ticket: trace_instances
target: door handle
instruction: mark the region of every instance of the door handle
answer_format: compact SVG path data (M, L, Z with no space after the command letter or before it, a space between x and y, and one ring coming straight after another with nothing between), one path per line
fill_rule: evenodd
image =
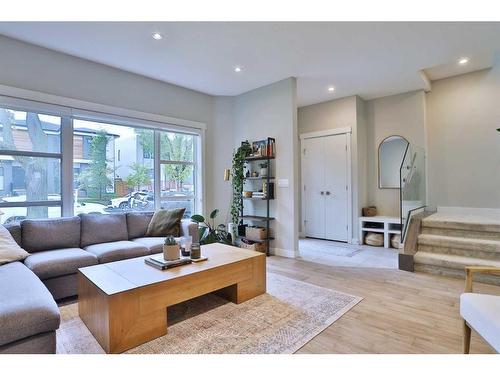
M319 193L322 195L324 195L324 192L322 191Z
M328 191L327 190L326 195L330 195L330 191Z

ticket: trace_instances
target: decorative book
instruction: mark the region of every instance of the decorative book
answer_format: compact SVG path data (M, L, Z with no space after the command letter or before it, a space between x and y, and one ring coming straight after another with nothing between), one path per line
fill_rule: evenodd
M189 258L184 258L184 257L176 260L170 261L165 261L163 257L163 254L157 254L159 255L152 256L145 259L145 263L158 269L163 270L184 265L189 264L193 261Z

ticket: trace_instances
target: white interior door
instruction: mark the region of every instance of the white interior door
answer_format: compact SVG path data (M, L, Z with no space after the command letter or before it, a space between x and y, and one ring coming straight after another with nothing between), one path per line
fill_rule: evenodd
M303 198L305 202L304 222L306 235L307 237L324 238L326 233L325 218L325 212L324 208L325 198L323 187L325 182L324 165L324 142L323 138L310 138L303 140L302 147L302 166Z
M324 153L325 165L325 183L324 187L325 193L325 212L326 239L341 241L347 241L348 237L348 225L347 221L348 215L348 206L347 202L348 196L347 183L347 135L344 134L330 136L324 137L325 155Z
M348 241L348 183L347 178L348 174L347 143L348 138L346 134L328 136L302 139L302 183L304 206L304 224L306 237L310 237L341 241Z

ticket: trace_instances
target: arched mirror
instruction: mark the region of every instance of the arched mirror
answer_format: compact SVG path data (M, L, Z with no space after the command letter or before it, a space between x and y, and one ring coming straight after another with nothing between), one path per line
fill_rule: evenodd
M384 189L400 188L400 168L408 142L405 138L397 135L386 137L380 144L378 150L378 160L379 188Z

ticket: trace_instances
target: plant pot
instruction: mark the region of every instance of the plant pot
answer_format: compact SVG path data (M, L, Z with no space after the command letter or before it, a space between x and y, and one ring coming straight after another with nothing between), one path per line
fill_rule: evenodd
M240 224L239 226L238 224L238 228L237 230L238 236L245 236L246 228L249 225L245 224Z
M163 245L163 256L165 261L171 261L176 260L180 258L180 248L178 244L174 245Z
M262 177L266 177L267 175L268 170L267 167L265 168L261 168L260 171L260 176Z

